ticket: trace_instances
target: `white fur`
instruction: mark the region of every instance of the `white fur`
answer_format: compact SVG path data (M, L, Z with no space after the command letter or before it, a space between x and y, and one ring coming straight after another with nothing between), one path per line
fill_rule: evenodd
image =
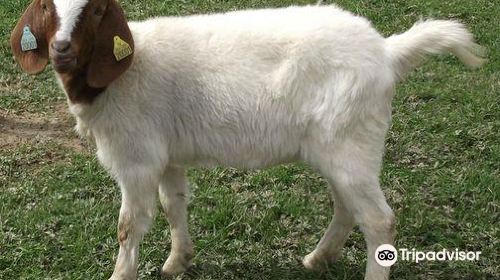
M56 33L56 40L61 41L70 41L73 30L77 23L81 15L83 9L87 4L89 0L53 0L60 23L59 29Z
M245 168L261 168L287 162L304 161L316 168L329 182L335 202L335 214L327 231L315 250L304 259L304 266L314 268L339 258L344 243L353 226L357 223L365 235L368 247L367 279L388 279L389 270L375 263L374 252L379 244L393 243L394 216L383 195L378 180L384 148L384 139L391 120L391 105L395 84L425 54L452 51L471 64L479 60L468 51L473 45L471 36L461 24L449 21L428 21L417 25L408 32L385 40L367 20L332 6L309 6L235 12L225 14L174 18L159 18L129 23L136 44L133 66L90 105L70 105L71 112L78 118L78 132L95 140L99 160L117 179L123 194L119 223L128 237L121 245L113 279L136 278L138 243L151 224L158 190L172 229L172 252L162 270L168 274L182 273L190 264L193 250L187 227L187 190L184 169L193 166L221 165Z

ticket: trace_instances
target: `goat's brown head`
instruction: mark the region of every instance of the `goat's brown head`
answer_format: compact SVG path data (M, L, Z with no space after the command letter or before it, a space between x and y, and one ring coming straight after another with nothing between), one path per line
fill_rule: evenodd
M55 71L61 74L83 73L89 86L97 88L105 87L123 73L131 65L134 42L123 12L116 0L34 0L23 14L12 33L10 41L12 50L22 69L29 74L34 74L42 72L50 59Z

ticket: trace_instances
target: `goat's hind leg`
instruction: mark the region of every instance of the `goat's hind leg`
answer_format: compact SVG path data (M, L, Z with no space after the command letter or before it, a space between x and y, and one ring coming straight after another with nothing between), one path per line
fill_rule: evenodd
M347 239L354 226L354 219L340 199L336 199L332 189L332 196L334 199L334 214L332 220L323 236L317 245L314 251L307 255L303 260L303 264L307 269L316 270L321 270L326 268L330 264L336 261L340 258L342 250Z
M359 226L365 237L368 249L368 258L365 277L366 280L388 280L390 268L379 266L375 259L375 250L382 244L393 244L395 232L394 226L395 221L393 212L387 203L379 184L378 176L382 157L382 148L375 145L359 142L355 139L349 139L343 144L337 145L332 149L314 149L323 152L315 155L311 163L316 166L332 185L336 206L334 218L327 231L315 250L305 258L304 263L308 268L329 260L325 258L337 257L353 222ZM383 141L377 144L383 145Z
M159 187L160 200L170 226L171 237L172 241L171 252L162 269L163 276L172 276L186 271L192 264L192 259L194 255L193 245L188 230L187 213L188 197L189 197L186 177L184 169L176 168L167 168L164 174Z

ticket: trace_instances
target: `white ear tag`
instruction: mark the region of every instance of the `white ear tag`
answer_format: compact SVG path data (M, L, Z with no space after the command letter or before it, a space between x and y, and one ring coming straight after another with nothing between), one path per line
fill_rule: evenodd
M123 40L118 36L114 36L114 48L113 52L117 61L120 61L129 56L133 53L132 49L128 43Z
M27 25L23 28L23 32L21 40L21 48L23 52L25 52L37 49L38 48L37 43L37 41L35 37L31 31L28 25Z

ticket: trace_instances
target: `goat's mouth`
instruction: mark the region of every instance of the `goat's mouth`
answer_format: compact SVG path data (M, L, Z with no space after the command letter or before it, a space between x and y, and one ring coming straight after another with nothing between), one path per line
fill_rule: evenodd
M74 69L77 65L77 61L76 57L72 56L53 56L52 58L51 56L52 63L55 70L56 71L61 73L65 73L70 71Z

